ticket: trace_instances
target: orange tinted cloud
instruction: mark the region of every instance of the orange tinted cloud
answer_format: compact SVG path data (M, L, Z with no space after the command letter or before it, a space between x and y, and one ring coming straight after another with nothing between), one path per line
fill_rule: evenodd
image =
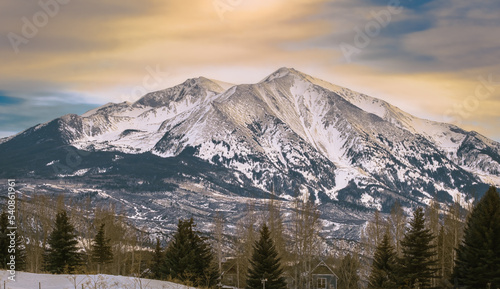
M242 0L205 0L181 1L149 0L143 1L121 0L97 1L65 0L68 4L59 4L57 15L48 17L47 25L38 27L34 37L25 37L29 42L19 44L17 54L8 36L11 32L23 38L24 19L34 23L34 16L46 11L36 1L7 0L0 2L0 53L2 61L0 68L0 90L11 91L28 99L42 88L46 91L71 91L94 103L123 100L135 86L140 85L149 68L158 68L165 73L156 89L174 85L190 77L204 76L234 83L246 83L258 81L280 66L292 67L334 83L384 99L418 116L442 120L449 108L460 103L474 91L478 76L493 74L500 78L495 65L500 44L497 38L487 39L498 31L498 20L484 9L475 8L459 18L465 19L460 26L453 22L465 4L448 1L444 4L431 3L424 14L407 9L392 17L391 21L351 63L346 62L339 47L340 42L353 40L355 27L363 28L373 17L373 13L385 9L383 3L367 5L369 1L353 0L326 1L322 0L272 0L264 1ZM463 126L477 129L488 136L500 139L500 128L494 124L499 121L500 87L464 120ZM401 28L425 21L433 24L418 31L400 32ZM42 0L43 3L57 3L64 0ZM461 38L461 33L471 34L473 38Z

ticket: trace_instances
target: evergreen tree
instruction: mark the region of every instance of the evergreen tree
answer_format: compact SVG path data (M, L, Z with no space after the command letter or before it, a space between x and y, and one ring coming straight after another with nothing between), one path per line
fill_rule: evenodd
M283 270L281 266L280 258L271 238L271 233L265 223L260 230L260 239L256 241L253 247L253 253L250 262L251 265L247 275L247 289L259 289L263 287L263 281L266 289L286 289L286 283L284 277L282 277Z
M56 216L55 227L49 237L48 242L49 248L45 249L44 260L45 270L51 273L59 274L62 273L71 273L75 272L77 266L81 265L81 257L78 251L75 230L68 217L66 211L60 211Z
M164 259L163 252L161 247L160 238L158 238L157 237L155 250L153 254L151 269L152 278L157 279L162 279L161 270Z
M371 289L381 289L396 288L395 284L394 275L396 258L396 254L394 248L390 241L390 237L388 229L382 239L377 246L374 256L374 259L371 268L371 275L370 273L368 288Z
M437 262L434 257L436 253L434 242L435 237L425 225L425 219L422 207L418 207L413 214L413 218L410 223L410 227L405 234L401 243L402 249L402 257L399 261L400 267L398 271L398 282L400 286L406 286L409 288L417 287L421 289L430 288L431 279L436 277L437 267Z
M457 251L457 258L453 276L457 279L460 286L464 285L468 288L500 288L500 195L492 185L473 209L468 219L464 233L464 239Z
M98 273L100 273L102 267L106 264L112 262L113 256L112 249L110 245L110 239L105 237L105 224L103 223L100 227L93 241L92 248L92 259L98 266Z
M211 248L206 239L199 235L201 234L194 230L195 225L192 218L188 220L179 220L177 231L174 235L172 240L165 252L165 261L162 267L162 274L173 279L177 279L190 285L211 287L215 285L218 275L214 262L215 258Z
M14 255L15 259L15 266L16 270L24 270L26 265L26 251L24 243L22 238L17 230L8 229L9 225L9 216L6 212L2 212L0 216L0 261L1 263L0 268L5 269L7 268L7 264L10 260L11 256ZM11 247L11 239L10 234L15 233L15 248Z

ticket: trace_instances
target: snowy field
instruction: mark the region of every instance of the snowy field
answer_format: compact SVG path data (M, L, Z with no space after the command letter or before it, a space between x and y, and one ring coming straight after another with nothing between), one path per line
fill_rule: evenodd
M188 289L193 288L171 282L122 276L104 275L64 275L38 274L21 272L17 272L15 282L8 280L9 273L4 270L0 270L0 288L4 289L4 284L6 289L83 289L156 289Z

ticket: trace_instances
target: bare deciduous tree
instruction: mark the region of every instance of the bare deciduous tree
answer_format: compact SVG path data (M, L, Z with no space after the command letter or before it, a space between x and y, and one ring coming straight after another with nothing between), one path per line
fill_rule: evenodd
M292 270L291 274L296 282L297 288L309 288L311 280L310 272L311 272L313 264L313 258L319 254L318 248L320 248L321 238L318 236L321 229L320 217L320 213L316 205L307 199L305 200L301 200L298 195L299 191L297 188L297 195L294 204L294 212L291 233L290 251L292 255L291 258L292 262L289 264Z
M392 239L397 255L400 256L401 252L401 245L400 243L404 236L407 219L401 206L397 200L392 207L391 212L389 218L389 227L393 240Z
M249 260L253 251L252 247L256 239L256 227L255 204L253 201L249 201L246 206L246 212L243 218L237 222L237 228L235 244L235 250L237 273L237 287L242 288L246 287L246 275L248 271L249 265Z

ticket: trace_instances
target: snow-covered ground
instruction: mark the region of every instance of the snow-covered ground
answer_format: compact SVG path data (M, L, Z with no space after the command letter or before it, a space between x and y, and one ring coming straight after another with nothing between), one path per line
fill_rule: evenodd
M192 288L184 285L163 281L122 276L104 275L105 274L93 275L64 275L38 274L22 272L17 272L15 281L8 280L9 272L1 269L0 274L0 288L11 289L35 289L39 288L44 289L128 289L188 289Z

